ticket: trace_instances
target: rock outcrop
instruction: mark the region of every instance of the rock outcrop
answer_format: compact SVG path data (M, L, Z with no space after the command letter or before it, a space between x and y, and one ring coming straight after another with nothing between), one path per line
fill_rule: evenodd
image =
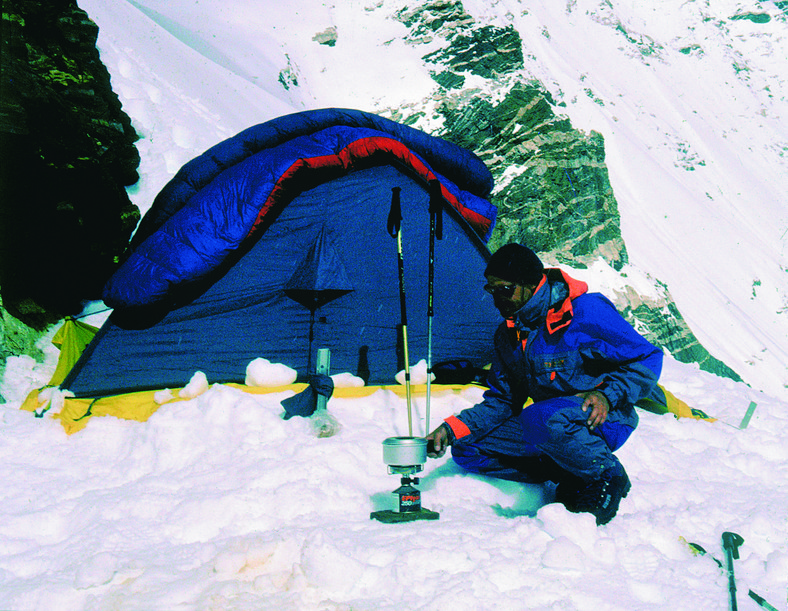
M96 50L98 28L73 0L4 0L2 19L2 93L0 97L0 256L0 331L4 337L0 349L0 368L9 355L31 354L39 333L66 314L79 313L82 300L98 298L102 286L123 253L139 217L139 210L131 203L123 186L135 184L140 157L133 142L138 138L110 85L110 77Z
M28 0L7 0L3 3L2 40L2 96L0 100L0 141L2 160L2 201L0 208L0 287L5 308L17 318L38 330L65 314L79 312L81 300L95 298L122 253L139 218L139 211L130 201L124 187L136 183L140 158L134 143L138 138L110 85L110 77L96 50L98 28L72 0L51 0L45 3Z
M487 164L495 177L496 189L491 198L499 211L497 226L488 245L492 251L508 241L522 241L541 254L545 260L582 268L601 258L619 272L628 261L626 246L621 235L618 207L605 164L604 138L599 133L576 130L543 86L523 72L522 42L515 28L478 25L458 1L435 0L396 15L410 29L409 43L431 48L423 57L437 85L432 99L420 107L391 112L396 119L418 125L424 117L440 116L443 137L476 152ZM657 286L659 297L645 297L630 289L610 296L624 315L645 336L680 361L698 363L702 369L740 381L738 374L708 353L692 333L663 285Z

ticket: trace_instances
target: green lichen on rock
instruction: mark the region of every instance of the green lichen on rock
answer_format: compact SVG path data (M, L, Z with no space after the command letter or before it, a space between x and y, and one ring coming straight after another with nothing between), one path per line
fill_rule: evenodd
M338 32L336 27L331 26L323 31L318 33L313 36L312 40L319 44L324 45L331 47L335 46L338 39Z
M660 55L663 49L661 45L648 36L631 32L620 23L618 23L615 28L618 33L624 37L629 44L634 48L645 58L652 56L656 56Z
M581 266L599 256L618 269L628 260L620 233L619 216L604 160L604 141L599 133L586 134L573 128L567 118L555 115L553 99L539 84L517 82L497 105L479 97L455 109L444 108L444 137L476 151L491 169L499 186L490 199L499 209L497 226L490 241L491 250L509 241L523 241L539 252L551 253L559 260Z
M762 13L746 12L744 13L736 14L729 19L734 20L748 20L754 23L759 24L763 24L771 22L771 16L766 13Z
M486 78L492 78L519 70L523 68L522 42L518 32L511 26L504 28L486 26L479 29L458 33L450 39L450 43L448 47L426 55L423 59L429 63L445 65L455 72L465 72Z
M467 14L461 2L455 1L437 1L426 3L413 10L404 9L396 15L411 31L407 40L413 44L425 44L439 37L445 41L441 48L427 54L423 58L427 63L441 66L444 70L432 72L434 79L441 85L448 88L458 88L461 84L462 74L471 74L485 78L494 78L523 69L522 40L514 26L500 27L489 25L477 27L472 17Z
M655 282L659 297L643 297L630 288L623 292L617 293L614 297L616 307L635 327L642 334L654 344L662 348L680 363L697 363L700 369L722 377L726 377L741 382L741 377L725 363L714 357L702 346L687 325L664 284L660 282Z
M475 23L473 19L465 10L460 0L432 0L419 5L414 8L406 7L397 12L395 17L405 25L410 31L408 38L411 42L429 40L441 29L441 38L449 38L458 30L473 28Z
M438 84L447 89L461 89L465 82L465 78L463 75L455 73L449 70L445 70L440 72L430 72L431 76Z
M701 46L697 44L692 44L687 46L679 48L679 52L685 55L692 55L701 56L704 54L703 50Z

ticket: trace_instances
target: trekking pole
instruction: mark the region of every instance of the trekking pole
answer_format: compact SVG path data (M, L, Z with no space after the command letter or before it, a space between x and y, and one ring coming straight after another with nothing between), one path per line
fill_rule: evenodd
M434 313L433 305L434 291L434 253L435 239L442 239L442 217L441 208L442 198L440 182L436 179L429 181L430 191L429 213L430 217L430 234L428 268L428 332L427 365L426 412L426 421L425 432L430 433L430 410L432 367L432 329Z
M680 540L684 542L689 548L693 555L708 555L717 565L720 569L727 572L726 568L721 561L712 555L708 554L707 550L697 543L690 542L680 536ZM772 605L761 596L749 588L748 594L757 604L768 611L778 611L778 609Z
M400 201L400 187L393 187L391 206L387 224L389 234L397 239L399 290L403 347L406 395L408 418L409 436L413 436L411 401L411 391L408 346L406 304L404 281L404 265L402 247L402 234L401 227L402 217Z
M740 535L730 532L724 532L722 535L722 544L726 555L727 567L729 581L730 607L731 611L737 611L736 588L734 573L733 560L739 558L738 548L745 541Z

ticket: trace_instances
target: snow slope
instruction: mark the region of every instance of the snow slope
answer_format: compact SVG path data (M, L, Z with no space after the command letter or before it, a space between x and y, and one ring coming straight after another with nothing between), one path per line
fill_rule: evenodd
M728 610L727 578L710 556L693 556L680 537L699 543L721 561L721 533L737 532L745 538L736 567L740 609L757 609L746 593L751 588L779 609L788 609L788 467L786 397L788 351L786 251L786 21L783 7L773 2L605 2L464 2L477 23L515 24L524 39L527 73L542 80L578 128L602 132L632 266L624 279L603 264L576 273L604 293L627 281L645 292L654 278L666 283L697 336L751 385L736 384L667 359L661 383L687 402L725 420L711 424L642 412L640 429L618 453L634 485L613 522L597 529L591 516L570 514L551 500L552 488L491 481L461 473L448 458L427 462L422 483L424 505L441 513L439 521L387 526L369 519L370 511L385 508L398 479L385 473L380 444L386 437L408 433L404 401L388 390L363 399L330 399L328 408L342 426L339 435L318 439L306 419L281 420L283 393L251 396L218 384L193 400L165 405L145 423L94 417L83 431L68 438L56 420L17 410L27 392L47 382L57 355L49 345L43 365L25 357L9 358L1 389L8 402L0 407L0 461L4 475L4 501L0 506L0 609L78 611L207 609L380 610L393 609ZM141 181L129 193L143 211L179 167L204 149L252 124L305 107L347 106L374 111L428 102L434 86L420 60L425 51L402 41L408 30L391 15L407 5L396 0L263 2L251 0L79 0L100 27L99 47L125 109L140 133ZM433 396L431 425L478 400L478 390ZM769 23L729 17L749 11L769 13ZM424 398L416 399L416 434L424 433ZM758 404L748 428L738 428L749 402ZM319 44L315 35L331 36L336 28L336 45Z
M529 70L568 103L567 113L575 126L604 134L611 181L621 211L623 236L632 262L667 284L678 306L702 344L754 386L784 395L788 376L788 78L788 14L771 2L607 2L531 3L513 19L529 50ZM731 18L751 12L771 16L767 23Z

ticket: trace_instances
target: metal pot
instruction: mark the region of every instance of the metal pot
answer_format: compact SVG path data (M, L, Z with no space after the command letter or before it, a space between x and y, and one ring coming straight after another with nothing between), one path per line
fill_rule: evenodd
M383 440L383 457L385 465L396 466L411 466L426 464L427 452L427 439L419 437L391 437Z

